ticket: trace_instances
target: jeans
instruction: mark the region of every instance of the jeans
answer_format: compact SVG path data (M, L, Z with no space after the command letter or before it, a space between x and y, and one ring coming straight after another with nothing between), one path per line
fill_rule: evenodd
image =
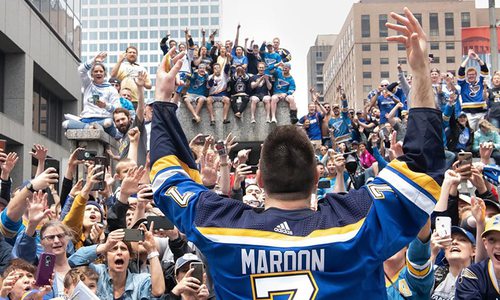
M63 123L63 127L66 129L84 129L89 127L91 123L95 123L98 124L103 127L104 131L114 138L116 138L118 134L118 132L111 118L83 118L79 120L81 121L71 120L67 120Z

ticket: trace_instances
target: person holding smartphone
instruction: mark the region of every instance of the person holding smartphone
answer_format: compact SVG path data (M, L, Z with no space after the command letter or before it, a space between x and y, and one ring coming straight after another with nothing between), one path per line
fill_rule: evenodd
M203 269L203 265L200 259L195 255L190 253L186 253L182 257L178 258L175 264L175 276L177 284L166 297L165 300L184 299L189 299L204 300L209 298L209 291L204 282L206 275Z

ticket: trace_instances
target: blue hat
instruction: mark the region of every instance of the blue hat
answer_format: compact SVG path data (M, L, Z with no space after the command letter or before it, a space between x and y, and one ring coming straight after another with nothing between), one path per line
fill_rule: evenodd
M451 233L457 233L461 234L467 238L472 244L473 245L477 244L476 243L476 241L473 235L473 234L466 230L460 227L456 226L452 226L451 229Z
M104 212L102 207L98 202L94 201L87 201L86 206L91 205L92 205L98 208L101 214L101 218L100 222L102 222L104 217Z

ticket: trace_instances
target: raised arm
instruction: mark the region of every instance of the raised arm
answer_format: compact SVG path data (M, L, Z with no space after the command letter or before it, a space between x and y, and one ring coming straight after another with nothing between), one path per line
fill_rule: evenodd
M121 53L117 62L113 67L110 73L110 77L118 77L118 73L122 63L126 60L126 52L122 52L124 53Z
M240 30L241 26L238 22L237 28L236 35L234 42L233 48L237 46L238 46L239 38ZM230 52L233 49L229 49Z

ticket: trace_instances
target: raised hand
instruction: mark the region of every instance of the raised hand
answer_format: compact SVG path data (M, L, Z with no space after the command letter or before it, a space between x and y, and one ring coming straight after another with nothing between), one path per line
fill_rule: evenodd
M140 136L140 132L138 128L137 127L133 127L127 133L130 140L130 143L133 144L138 143L139 141Z
M234 147L238 145L238 143L236 141L236 137L232 135L232 132L230 132L226 138L225 141L226 148L227 150L227 154L229 154Z
M13 288L16 282L21 278L21 274L17 272L14 270L9 273L4 279L2 283L2 285L0 289L0 297L5 298L9 295Z
M156 244L154 237L153 230L154 226L154 222L151 222L149 230L147 230L146 226L142 223L138 228L144 232L144 241L140 241L138 245L143 245L146 250L148 254L157 251Z
M27 198L27 208L29 221L32 225L36 226L45 218L51 216L51 210L47 206L47 194L41 191L39 191L34 193L32 198Z
M216 154L212 151L210 151L205 154L202 154L200 159L201 165L201 174L203 185L207 186L211 186L215 185L217 181L218 169L218 161L216 158Z
M49 149L44 146L45 145L35 144L33 148L34 148L34 151L31 151L30 154L40 162L45 162L48 150Z
M461 175L456 172L452 170L447 170L445 173L445 177L444 179L449 182L453 185L457 185L460 184L461 180Z
M176 55L175 56L176 48L174 45L169 51L163 58L162 62L158 68L157 72L155 88L155 99L161 101L165 101L170 102L172 98L172 95L175 89L176 76L182 66L182 57L186 54L183 52ZM169 69L167 71L167 64ZM172 59L171 63L170 61L171 57Z
M32 180L31 182L33 186L33 189L37 191L40 190L47 188L49 185L57 183L58 181L59 176L55 168L48 168L43 172Z
M471 212L476 221L476 224L480 224L484 225L485 224L486 212L486 206L484 201L480 198L474 196L472 197L471 198Z
M129 196L133 194L136 194L140 189L139 182L146 172L146 169L142 166L138 167L136 167L130 170L125 178L122 182L121 189L121 194Z
M19 158L16 152L11 152L5 157L5 162L0 165L0 166L2 173L1 175L3 180L8 180L11 172L15 166Z
M405 16L402 16L393 12L389 13L391 17L402 25L390 23L386 23L386 27L398 31L399 35L387 37L387 41L396 42L404 44L407 52L408 62L411 68L416 71L419 70L426 70L428 67L428 62L427 58L428 56L427 37L418 21L408 8L404 7L404 12Z
M345 159L343 155L344 154L338 154L334 156L334 164L337 174L343 174L343 173L345 169Z
M103 63L103 62L106 58L107 57L107 53L105 52L101 52L97 54L94 58L94 63Z
M135 84L139 87L144 87L145 83L147 79L147 73L143 71L139 71L138 76L134 78Z

